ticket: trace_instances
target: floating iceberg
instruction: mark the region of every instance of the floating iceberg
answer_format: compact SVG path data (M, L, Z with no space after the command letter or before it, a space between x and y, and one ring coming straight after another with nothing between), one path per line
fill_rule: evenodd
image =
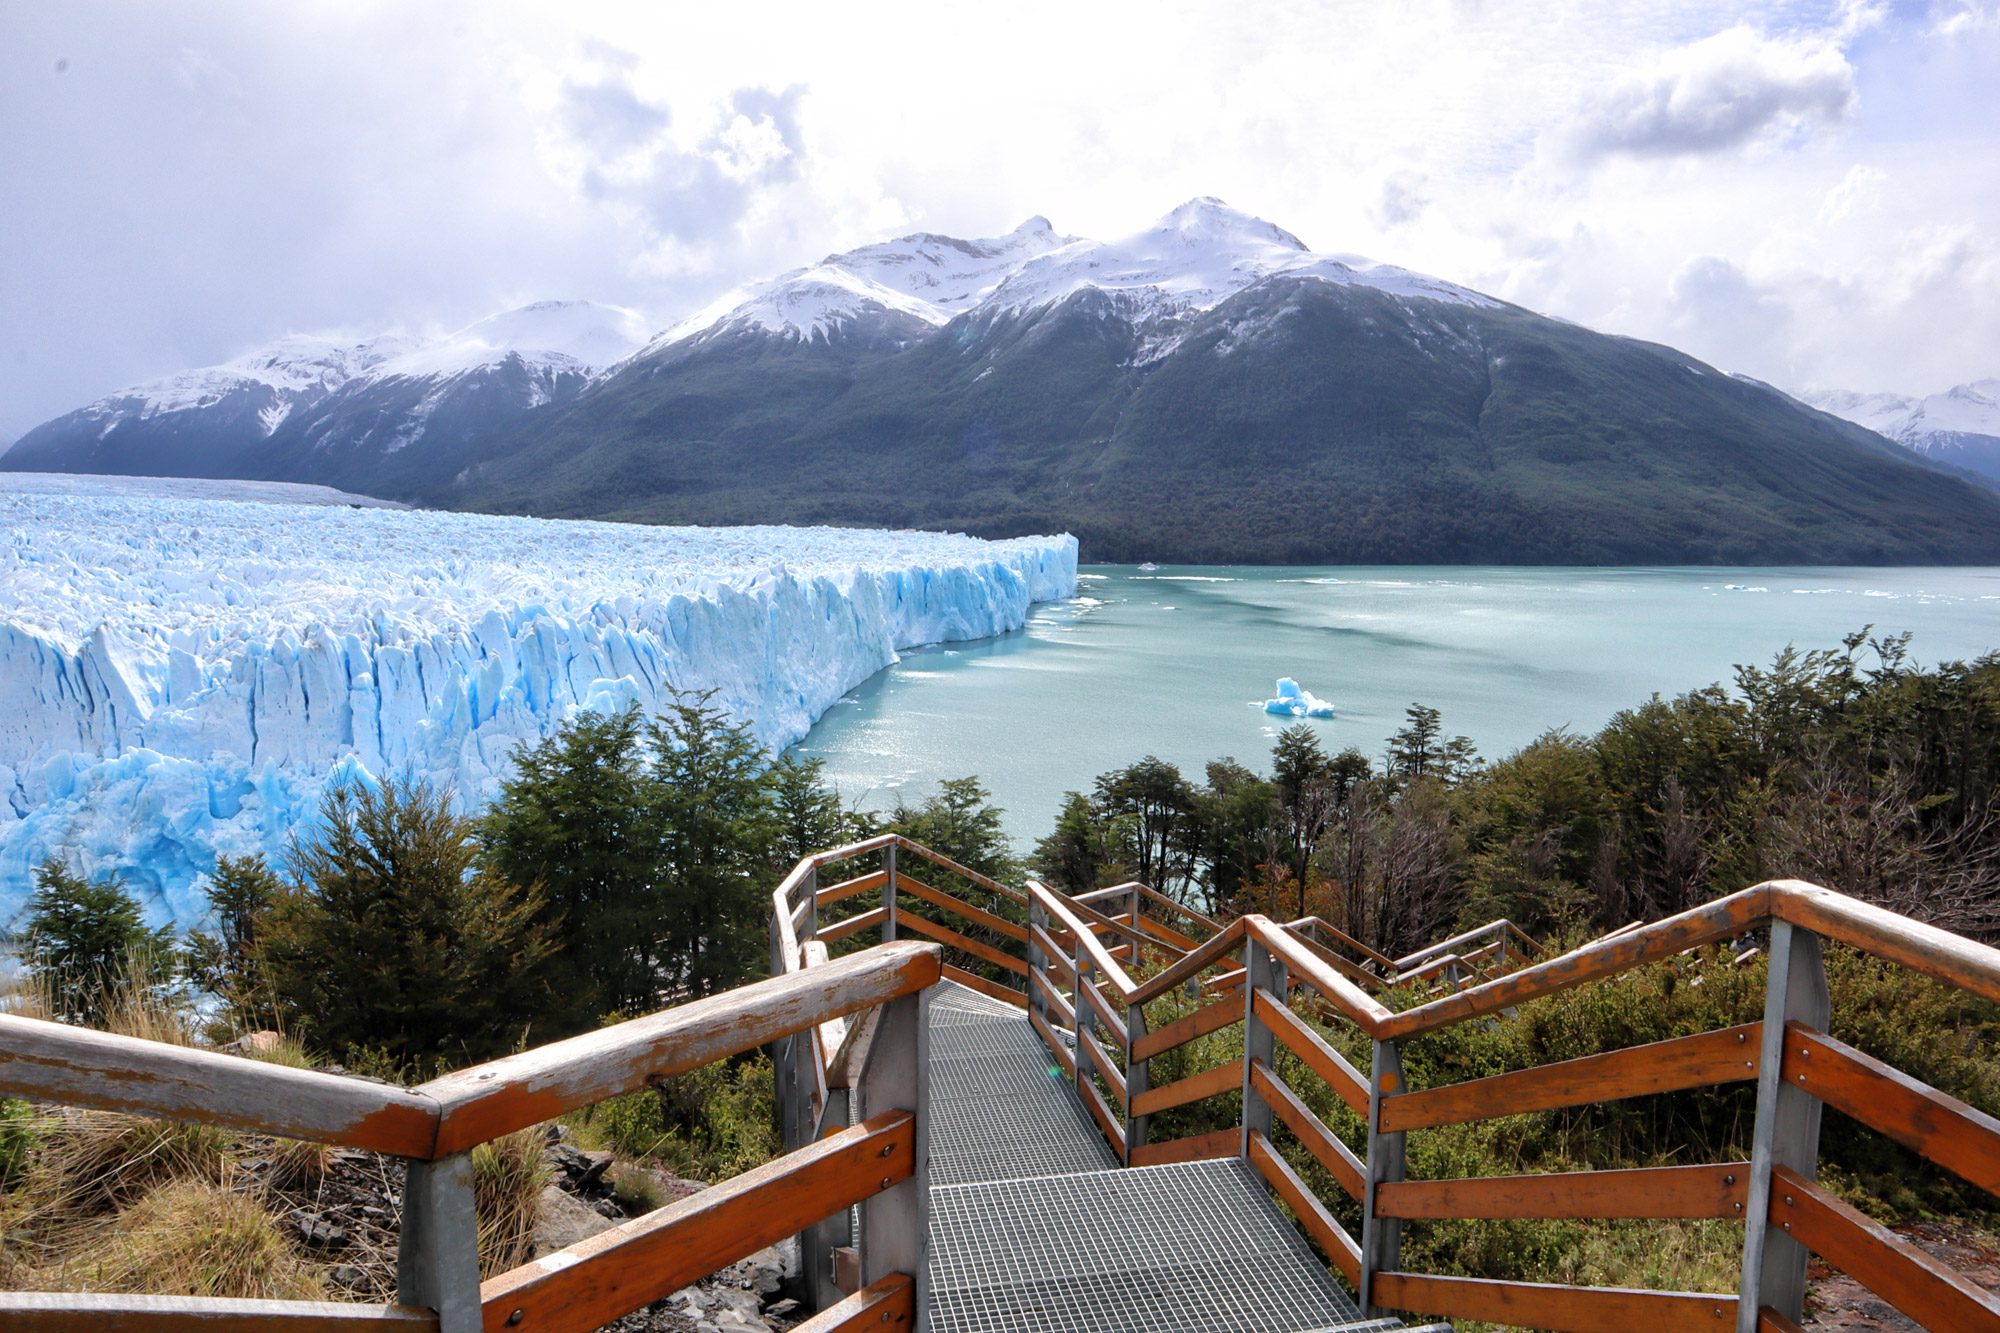
M413 771L454 785L469 810L494 796L516 744L543 738L580 710L662 705L674 689L706 691L768 747L790 744L848 691L916 645L981 638L1022 627L1032 604L1075 594L1076 542L1068 536L990 542L946 534L768 527L674 528L358 507L364 501L319 487L0 474L0 927L17 919L40 860L62 853L87 874L120 873L157 920L196 921L204 911L198 881L220 854L282 854L290 831L335 774Z
M1302 689L1293 678L1279 678L1276 683L1277 697L1264 701L1263 708L1267 713L1300 717L1331 718L1335 716L1335 707Z

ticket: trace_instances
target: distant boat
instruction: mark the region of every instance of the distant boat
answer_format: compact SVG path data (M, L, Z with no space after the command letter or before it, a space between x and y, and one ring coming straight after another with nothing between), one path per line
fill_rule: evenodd
M1140 564L1137 569L1142 572L1154 572L1158 570L1159 566L1152 562L1148 561Z

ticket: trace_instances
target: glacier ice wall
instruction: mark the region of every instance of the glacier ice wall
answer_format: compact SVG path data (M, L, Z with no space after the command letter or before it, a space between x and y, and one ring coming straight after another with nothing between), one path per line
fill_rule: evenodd
M706 690L771 748L796 741L828 706L911 645L988 636L1021 627L1031 603L1074 595L1077 545L1069 536L992 542L945 534L792 528L662 528L280 502L284 487L257 501L149 493L120 478L97 490L15 476L0 497L0 926L18 917L36 864L56 853L91 875L116 870L147 903L150 918L194 923L204 913L200 880L219 854L279 854L330 778L352 767L373 775L411 770L452 783L469 809L492 798L516 744L544 737L579 710L665 703L673 690Z

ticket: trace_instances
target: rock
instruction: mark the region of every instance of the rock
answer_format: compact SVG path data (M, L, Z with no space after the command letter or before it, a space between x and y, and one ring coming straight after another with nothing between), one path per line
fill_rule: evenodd
M781 1319L790 1319L794 1313L802 1308L801 1302L787 1298L778 1301L767 1307L764 1313L769 1317Z
M336 1284L346 1287L355 1287L363 1285L367 1280L367 1273L357 1266L344 1264L331 1266L327 1271L328 1278Z
M578 1201L555 1185L546 1186L540 1197L540 1215L534 1232L533 1251L534 1256L545 1255L564 1248L609 1229L613 1224L591 1207Z
M320 1218L301 1219L300 1226L301 1236L307 1245L319 1248L331 1248L344 1244L347 1238L346 1230Z
M774 1247L758 1251L717 1274L718 1280L768 1296L779 1291L787 1272L785 1257Z

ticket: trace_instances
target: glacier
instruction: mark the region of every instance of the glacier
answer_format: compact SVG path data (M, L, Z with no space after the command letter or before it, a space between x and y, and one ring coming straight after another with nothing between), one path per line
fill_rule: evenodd
M12 473L0 476L0 925L18 921L39 862L60 854L85 874L119 873L156 922L202 919L202 880L220 854L282 856L291 832L335 777L412 772L452 784L469 811L493 798L519 742L543 739L580 710L663 705L676 689L704 692L773 750L799 739L823 711L910 646L990 636L1022 627L1032 604L1075 595L1077 544L1069 535L992 541L939 533L784 527L674 528L408 510L314 486Z

